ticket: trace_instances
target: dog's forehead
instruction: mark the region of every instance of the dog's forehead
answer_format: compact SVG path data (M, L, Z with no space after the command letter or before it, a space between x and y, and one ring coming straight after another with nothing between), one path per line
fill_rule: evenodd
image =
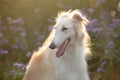
M66 18L62 18L61 21L60 19L56 25L56 27L61 28L63 26L67 27L68 28L72 27L73 26L73 22L71 18L67 17L64 17Z

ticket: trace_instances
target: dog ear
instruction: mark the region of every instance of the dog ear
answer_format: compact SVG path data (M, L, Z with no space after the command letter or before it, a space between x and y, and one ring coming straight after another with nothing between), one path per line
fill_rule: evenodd
M73 19L79 22L81 22L85 25L87 25L89 22L89 20L81 14L78 13L74 13L72 17Z
M82 21L83 20L81 16L78 14L74 14L72 18L76 20L77 21Z

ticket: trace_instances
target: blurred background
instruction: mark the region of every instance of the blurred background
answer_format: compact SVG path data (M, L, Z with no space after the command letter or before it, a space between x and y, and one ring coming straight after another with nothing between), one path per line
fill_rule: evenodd
M55 23L54 19L57 15L58 12L63 11L78 9L80 9L87 17L90 21L90 23L87 27L87 29L90 35L92 43L91 47L92 53L93 54L92 58L88 60L89 72L90 75L92 80L120 80L120 0L0 0L0 80L21 80L24 74L25 69L31 56L33 51L37 50L42 44L42 43L46 38L50 32L52 28L52 27Z

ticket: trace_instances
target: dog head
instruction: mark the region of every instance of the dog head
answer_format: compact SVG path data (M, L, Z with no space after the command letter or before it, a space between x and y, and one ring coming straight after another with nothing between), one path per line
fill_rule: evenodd
M70 45L68 44L75 43L76 40L84 40L83 39L86 32L85 24L89 21L84 17L82 15L78 10L74 10L74 11L63 12L59 15L58 16L57 20L56 18L56 23L53 30L54 32L54 36L52 42L49 47L52 49L58 48L58 50L56 54L57 57L59 57L63 55L65 51L65 49ZM80 42L82 41L78 41Z

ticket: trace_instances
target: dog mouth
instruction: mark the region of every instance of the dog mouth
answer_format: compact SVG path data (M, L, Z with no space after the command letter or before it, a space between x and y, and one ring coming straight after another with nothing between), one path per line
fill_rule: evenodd
M56 53L56 56L59 57L63 55L67 47L71 40L70 38L67 38L59 47Z

